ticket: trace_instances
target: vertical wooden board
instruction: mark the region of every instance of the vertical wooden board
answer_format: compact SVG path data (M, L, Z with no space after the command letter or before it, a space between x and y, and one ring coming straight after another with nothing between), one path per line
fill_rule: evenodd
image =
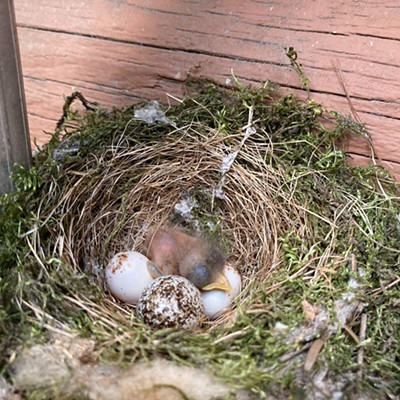
M10 0L3 0L0 4L0 52L1 56L0 61L0 194L12 191L14 188L14 183L11 178L11 174L14 169L15 164L22 165L28 167L31 161L31 150L27 123L23 81L20 64L16 25L14 15L13 2Z

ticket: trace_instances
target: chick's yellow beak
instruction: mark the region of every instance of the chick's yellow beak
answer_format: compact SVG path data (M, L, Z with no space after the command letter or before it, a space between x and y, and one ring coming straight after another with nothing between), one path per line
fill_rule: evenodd
M202 290L210 290L217 289L222 290L227 292L232 290L232 287L229 281L223 272L221 272L221 273L217 275L215 280L211 283L203 287L202 286Z

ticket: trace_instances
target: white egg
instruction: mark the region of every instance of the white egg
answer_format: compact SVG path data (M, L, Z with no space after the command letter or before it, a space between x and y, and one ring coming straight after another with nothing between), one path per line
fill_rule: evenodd
M149 272L152 268L152 264L149 259L142 254L134 251L117 253L110 261L106 269L106 281L110 291L117 298L127 303L134 304L138 302L140 296L144 290L153 280L153 278Z
M230 264L226 264L224 268L224 272L227 278L231 285L232 289L228 292L221 290L216 289L208 291L203 291L202 294L203 304L204 302L205 315L211 318L216 318L222 315L223 313L231 308L233 300L240 294L241 288L241 278L237 270L233 268Z

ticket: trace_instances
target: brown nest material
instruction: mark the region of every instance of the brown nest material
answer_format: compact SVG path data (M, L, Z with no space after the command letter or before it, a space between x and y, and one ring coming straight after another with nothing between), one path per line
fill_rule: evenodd
M53 213L63 216L53 228L53 232L60 235L60 244L55 255L77 270L84 268L86 272L98 266L104 267L109 259L117 252L131 250L143 252L144 239L150 226L177 221L208 236L219 235L228 249L229 259L239 270L244 280L244 287L257 276L260 281L266 280L282 259L278 239L285 230L296 231L302 236L306 234L307 226L301 218L305 209L288 195L282 196L279 188L284 184L285 174L262 161L272 150L271 144L244 140L245 130L234 135L223 136L216 130L193 125L176 130L156 140L145 141L128 147L122 143L106 147L102 153L88 157L84 171L76 171L73 165L64 172L69 180L69 189L61 198ZM176 210L176 206L183 202L195 203L191 217L182 217ZM236 151L238 155L224 175L221 170L224 160ZM253 135L265 135L261 131Z

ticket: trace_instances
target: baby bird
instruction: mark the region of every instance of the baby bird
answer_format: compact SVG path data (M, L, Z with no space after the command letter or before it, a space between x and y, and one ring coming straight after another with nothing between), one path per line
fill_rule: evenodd
M198 288L204 290L220 289L226 291L231 290L231 286L227 278L224 273L225 258L221 250L204 238L190 235L178 228L170 227L159 227L161 228L151 230L146 238L145 245L148 257L155 265L154 271L158 269L160 274L165 275L173 274L182 276L188 279Z

